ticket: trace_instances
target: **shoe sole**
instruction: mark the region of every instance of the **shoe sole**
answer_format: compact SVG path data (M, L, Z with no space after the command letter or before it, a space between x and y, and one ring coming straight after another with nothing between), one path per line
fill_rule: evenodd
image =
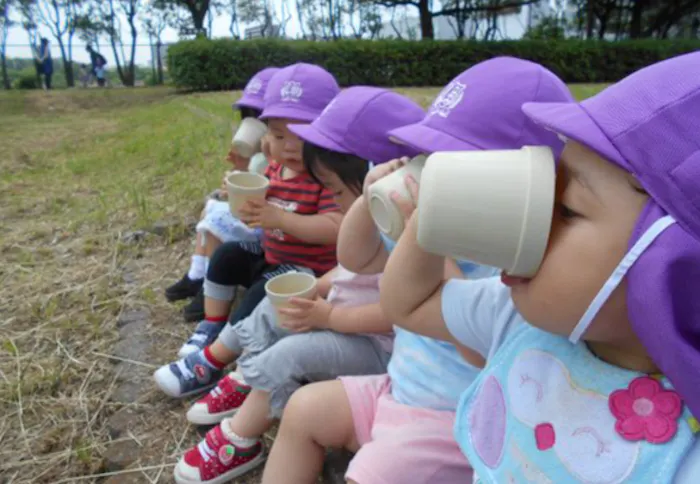
M176 466L174 473L175 482L178 484L222 484L230 482L231 480L241 476L253 470L261 465L265 462L267 456L264 449L256 458L241 466L213 479L207 481L197 480L191 480L183 476L178 473L178 469Z
M231 417L235 415L239 409L236 409L227 411L213 414L209 413L201 413L188 411L186 415L187 420L191 423L202 426L219 424L223 420L227 418Z
M160 390L171 398L182 399L208 391L216 385L216 381L208 385L186 393L178 394L174 394L170 392L162 385L158 378L157 378L154 373L153 378L157 386Z
M196 294L172 293L165 292L165 297L168 302L174 302L191 298L192 298L197 295Z

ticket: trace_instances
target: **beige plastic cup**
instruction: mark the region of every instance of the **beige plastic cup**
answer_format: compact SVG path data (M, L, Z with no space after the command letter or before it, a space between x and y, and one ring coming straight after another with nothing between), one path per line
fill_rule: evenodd
M249 172L256 173L260 175L264 175L265 171L269 164L267 158L263 153L259 152L252 156L249 163L248 170Z
M243 119L238 129L233 137L232 143L237 153L244 158L251 158L255 153L260 152L261 140L267 130L266 124L257 119L248 117Z
M555 193L555 164L551 149L547 147L525 147L519 150L452 152L438 152L429 156L422 174L419 194L417 239L420 246L429 252L501 268L510 275L526 277L534 275L542 261L550 233Z
M285 319L284 315L279 314L279 309L290 307L289 299L293 297L305 299L314 299L317 294L317 280L314 275L306 273L291 271L277 276L269 280L265 285L265 290L268 298L277 311L278 320L281 321Z
M404 217L390 197L391 193L395 190L402 197L410 200L411 196L405 184L405 176L410 174L419 182L426 160L426 156L421 155L414 158L401 168L369 186L368 190L370 211L375 223L380 230L394 240L398 240L404 229Z
M259 199L264 200L269 183L269 180L265 177L256 173L234 171L229 174L226 179L226 183L228 195L228 200L231 213L236 217L240 217L240 209L249 199Z

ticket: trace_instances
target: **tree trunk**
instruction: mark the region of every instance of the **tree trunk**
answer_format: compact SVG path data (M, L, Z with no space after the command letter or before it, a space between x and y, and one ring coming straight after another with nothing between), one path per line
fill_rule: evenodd
M136 12L132 9L131 14L128 19L129 25L130 25L132 41L129 61L128 72L129 82L128 86L133 87L135 84L135 53L138 33L135 25L134 20Z
M420 22L422 39L434 39L433 19L429 0L419 0L418 6L419 10Z
M59 47L61 54L66 81L67 87L74 87L73 71L71 63L68 61L64 43L62 39L57 36Z
M196 0L189 0L187 3L187 7L192 17L194 27L197 33L196 35L200 36L207 33L204 28L205 17L209 9L209 2L208 0L201 2L201 6Z
M157 65L158 77L158 84L163 86L164 82L163 69L161 54L161 50L162 44L160 38L158 38L156 44Z
M587 21L586 30L586 38L590 40L593 36L593 33L595 21L594 6L595 8L595 0L587 0L587 12L586 17Z
M631 13L631 17L629 35L631 39L641 38L642 34L642 18L645 7L648 0L636 0L633 4Z
M3 87L8 91L11 87L11 86L7 70L6 60L6 56L4 51L0 53L0 60L2 75L2 79Z

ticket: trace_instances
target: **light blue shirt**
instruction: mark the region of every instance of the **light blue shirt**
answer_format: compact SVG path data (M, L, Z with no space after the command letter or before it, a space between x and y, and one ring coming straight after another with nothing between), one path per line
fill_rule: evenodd
M388 367L388 373L392 382L392 396L397 402L416 407L447 411L455 411L461 394L478 375L479 370L466 362L452 344L423 336L395 327L394 349ZM481 266L467 261L457 262L466 277L487 277L498 273L498 269ZM389 238L382 236L386 250L391 251L396 244Z
M521 475L538 482L578 482L589 473L603 483L604 475L614 479L616 475L630 477L630 482L672 482L676 484L695 484L700 482L700 442L689 433L686 415L678 420L678 434L665 445L626 443L614 433L605 398L612 389L624 388L635 375L625 370L612 367L591 356L584 345L571 346L565 338L546 333L527 324L514 307L508 288L496 278L473 281L453 280L447 283L442 292L442 313L448 328L456 340L478 352L488 360L487 365L463 396L458 409L455 433L458 442L474 467L479 482L500 483ZM600 460L617 455L607 466ZM604 404L598 412L589 410L600 404ZM631 445L640 445L639 450L630 451ZM540 428L543 421L550 429ZM648 480L639 476L657 476ZM566 431L568 426L577 427L572 431Z

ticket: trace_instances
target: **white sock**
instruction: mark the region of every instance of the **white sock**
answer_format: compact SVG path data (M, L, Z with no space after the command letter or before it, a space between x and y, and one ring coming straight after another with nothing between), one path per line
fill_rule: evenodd
M191 259L191 264L188 273L188 278L191 280L200 280L204 278L206 274L207 259L208 258L202 255L193 255Z
M241 437L231 430L231 419L224 419L221 423L221 428L224 435L229 441L235 445L245 448L251 447L256 444L260 440L257 438L249 438Z

